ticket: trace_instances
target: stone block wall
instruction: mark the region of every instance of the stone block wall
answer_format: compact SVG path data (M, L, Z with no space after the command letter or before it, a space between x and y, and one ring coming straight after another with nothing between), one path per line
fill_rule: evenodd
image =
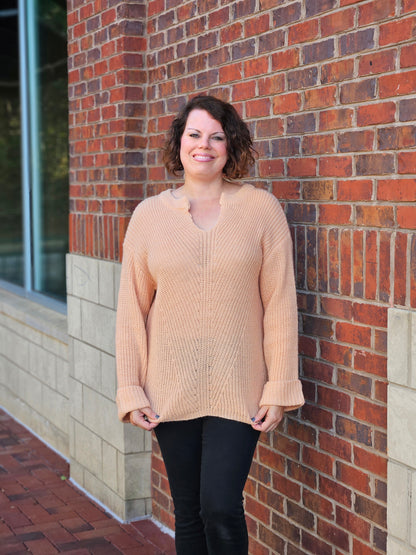
M388 403L388 450L389 454L388 477L388 555L404 555L416 553L416 312L400 309L390 309L388 325L388 374L389 380Z
M0 405L33 431L52 447L66 457L69 457L69 378L67 320L65 315L42 306L37 303L0 289Z
M120 268L120 264L84 256L68 255L67 260L68 290L68 325L70 356L69 390L70 394L69 424L70 430L70 473L73 480L124 521L151 514L150 474L151 436L140 429L124 425L118 421L115 403L116 388L115 353L115 320Z

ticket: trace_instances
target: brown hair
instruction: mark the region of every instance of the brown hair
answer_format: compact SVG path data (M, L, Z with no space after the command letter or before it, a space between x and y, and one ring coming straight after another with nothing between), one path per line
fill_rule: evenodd
M254 150L249 130L246 124L240 117L232 105L212 96L199 95L189 101L173 121L169 130L164 152L163 160L166 168L172 175L177 175L183 168L180 158L180 146L181 140L189 113L193 110L198 109L207 111L211 116L221 124L226 137L228 159L223 169L224 177L230 180L241 178L247 175L250 167L254 164Z

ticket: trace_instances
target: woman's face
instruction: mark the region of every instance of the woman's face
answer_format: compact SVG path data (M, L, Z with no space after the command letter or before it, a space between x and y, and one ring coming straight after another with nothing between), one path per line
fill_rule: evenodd
M207 111L200 109L194 109L189 113L181 140L180 157L185 173L187 177L197 177L212 180L222 177L222 172L228 158L226 137L221 124L210 115Z

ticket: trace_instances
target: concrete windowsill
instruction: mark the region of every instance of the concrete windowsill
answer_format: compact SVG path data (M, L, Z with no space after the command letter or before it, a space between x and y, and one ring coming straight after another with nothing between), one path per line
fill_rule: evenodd
M67 319L66 315L52 309L45 307L38 303L10 292L0 287L0 313L4 313L5 315L37 330L63 343L68 344Z

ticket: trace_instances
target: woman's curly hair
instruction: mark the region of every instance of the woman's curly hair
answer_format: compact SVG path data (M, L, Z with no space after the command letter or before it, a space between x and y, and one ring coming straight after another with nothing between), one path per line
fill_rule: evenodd
M230 104L212 96L198 95L189 101L173 121L169 130L164 152L163 159L166 169L175 176L184 169L180 159L180 150L181 140L189 113L196 109L207 111L211 116L221 124L226 137L228 158L223 170L224 177L229 180L245 177L248 173L250 168L255 162L254 156L255 152L249 130L246 124L240 117L234 107Z

